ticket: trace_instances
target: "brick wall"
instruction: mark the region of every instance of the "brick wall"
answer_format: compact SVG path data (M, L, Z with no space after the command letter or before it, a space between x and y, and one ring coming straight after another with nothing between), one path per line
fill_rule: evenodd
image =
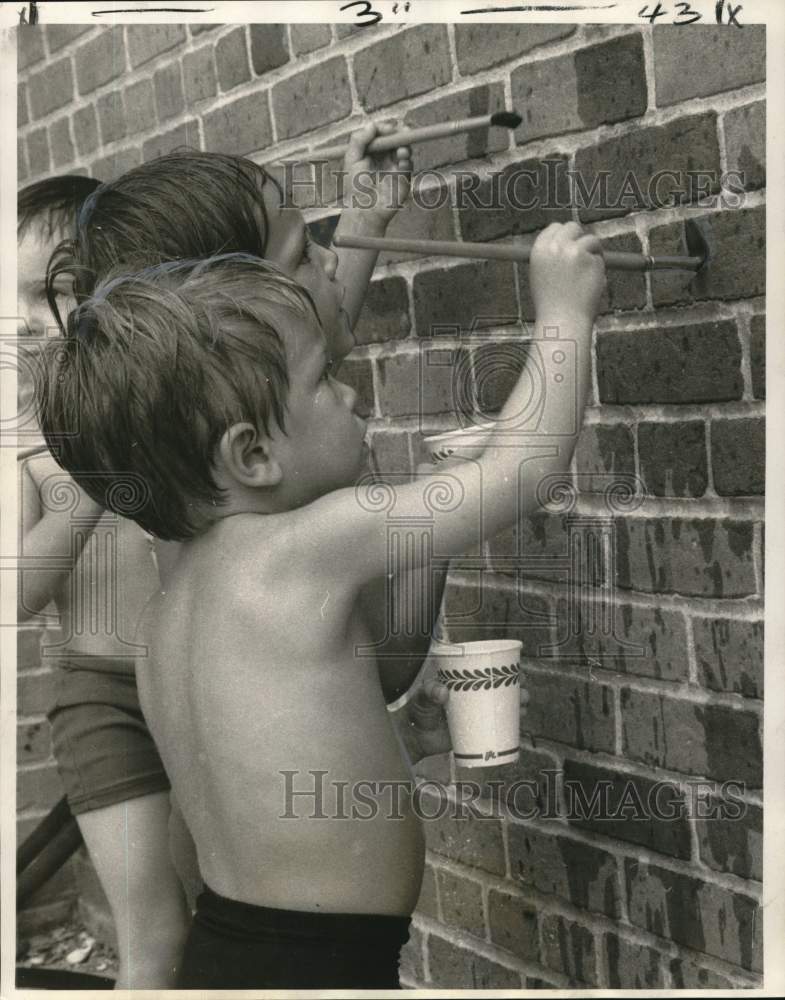
M703 276L614 274L595 330L593 393L575 460L572 510L542 515L486 542L476 561L453 572L446 599L454 635L480 635L483 623L523 640L531 706L522 726L522 761L496 777L542 780L543 794L563 801L568 786L590 796L605 781L612 796L645 798L665 780L675 801L687 804L699 780L744 782L742 817L705 820L688 808L679 820L566 818L561 809L544 809L531 820L495 800L487 784L477 809L487 816L426 822L429 858L412 940L404 952L403 983L434 987L598 986L652 988L754 986L761 979L761 825L765 325L764 29L462 24L357 29L339 24L27 28L20 38L19 183L68 169L107 178L180 144L253 155L261 163L340 139L370 114L420 124L512 106L525 116L512 137L496 131L424 143L415 149L415 170L431 172L430 206L409 205L390 227L390 235L501 241L554 221L577 217L616 249L685 253L683 219L698 214L706 222L714 258ZM526 270L506 263L385 256L380 262L358 332L360 343L343 372L357 384L371 417L378 463L411 469L418 458L417 431L452 427L455 421L449 369L423 368L428 374L419 393L422 340L435 324L460 327L439 346L463 349L476 409L486 416L499 406L510 383L492 354L532 315ZM703 194L719 193L721 172L744 171L744 192L732 198L699 201L701 191L667 206L646 184L658 170L709 171ZM20 760L21 806L39 809L58 793L44 749L35 733ZM605 170L613 192L632 169L641 192L615 208L582 205L569 181L575 171L586 184ZM592 558L591 575L571 579L566 565L575 531L599 517L612 542ZM541 195L527 212L485 202L496 176L528 175L531 192ZM337 211L300 189L307 216L325 237ZM473 777L440 757L423 764L422 775L444 783ZM638 484L637 495L609 506L603 491L620 476ZM439 197L454 191L469 168L481 178L474 201ZM610 600L616 612L610 629L590 624ZM33 699L40 675L28 670L19 682ZM542 208L543 184L561 195L555 208ZM546 771L560 772L561 786L546 789ZM483 342L465 338L474 318ZM41 721L37 702L21 725Z

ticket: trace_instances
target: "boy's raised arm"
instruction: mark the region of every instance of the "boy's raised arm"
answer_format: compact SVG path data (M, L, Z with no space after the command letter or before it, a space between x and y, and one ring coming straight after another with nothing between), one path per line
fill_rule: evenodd
M56 596L80 555L89 533L101 517L103 509L85 494L48 453L26 460L21 471L21 532L19 582L17 590L17 606L18 620L23 623L44 609ZM73 490L78 499L80 531L73 532L73 503L67 509L59 509L60 505L50 502L48 498L57 498L58 487Z
M333 526L323 564L357 582L358 586L389 571L388 536L391 517L400 525L430 525L433 551L444 558L459 554L536 508L538 485L546 475L567 470L576 443L589 386L592 324L604 286L604 268L598 238L585 235L576 223L550 225L536 240L530 263L531 286L537 314L534 344L524 369L500 415L482 457L396 488L368 482L317 500L320 521ZM428 546L412 545L405 551L402 571L413 568L429 559ZM531 384L541 384L546 388L536 428L531 427Z
M365 152L367 146L375 137L393 132L396 126L391 123L371 123L355 132L350 141L344 160L345 184L345 203L335 234L383 236L389 223L409 194L411 167L411 149L405 146L372 159ZM335 278L346 288L344 306L352 327L356 324L378 256L378 251L342 248L334 248L339 260Z

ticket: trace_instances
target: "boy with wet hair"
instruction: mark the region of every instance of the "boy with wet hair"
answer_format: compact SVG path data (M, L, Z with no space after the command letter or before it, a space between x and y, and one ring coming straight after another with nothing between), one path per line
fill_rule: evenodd
M27 457L20 463L21 559L18 611L19 622L31 621L53 601L59 617L59 630L43 639L42 656L54 666L54 701L49 713L53 749L64 790L111 908L117 934L120 963L117 986L164 987L173 984L188 925L188 909L169 851L169 780L140 708L135 679L135 658L142 650L134 638L143 607L159 586L149 538L134 522L105 511L103 503L78 488L41 444L35 448L30 419L24 421ZM22 420L30 408L32 378L43 339L56 330L45 287L46 264L55 246L75 234L76 217L84 202L100 185L94 178L67 175L49 178L20 190L18 197L18 301L21 347L18 411ZM49 298L65 312L73 291L66 273L50 283Z
M119 986L164 987L172 983L187 916L170 859L170 846L178 872L191 895L199 880L188 835L176 809L170 813L166 777L139 709L134 680L134 654L144 654L143 645L133 644L138 615L149 594L159 586L148 540L130 521L102 516L102 508L82 492L76 512L54 511L42 493L64 477L51 458L42 454L26 466L24 555L34 558L71 555L72 513L79 517L78 545L88 548L84 559L77 558L72 570L24 572L22 620L55 599L65 621L82 621L84 609L116 614L119 643L103 639L106 621L95 622L60 651L60 693L52 715L56 752L70 800L110 903L120 942ZM66 310L60 293L72 290L78 300L89 294L98 279L117 265L132 270L153 263L234 250L272 258L310 290L331 334L331 351L336 367L354 345L352 331L377 255L361 251L343 251L343 258L311 241L300 211L286 206L284 193L264 169L243 157L185 151L151 161L107 185L83 179L82 194L68 218L69 226L49 233L47 251L65 237L51 261L48 276L49 305L61 326ZM431 685L406 708L406 744L413 757L449 749L440 706L446 692ZM398 676L389 678L387 693L391 701L409 687L420 668L428 647L421 637L396 658ZM374 208L342 213L342 230L382 234L397 206L381 199ZM393 126L370 124L354 133L345 159L349 176L372 167L364 146ZM151 785L148 789L131 780L109 800L93 756L108 763L121 757L126 777L137 769ZM105 536L107 544L114 524L121 544L117 572L110 580L100 573L101 561L92 558ZM411 152L401 146L386 163L402 179L401 192L405 194ZM157 551L163 574L173 555L162 545ZM125 827L134 834L130 851L126 842ZM42 273L49 252L37 261ZM383 579L368 590L383 590ZM349 273L345 285L336 272Z
M424 848L407 769L390 723L377 665L368 650L370 633L357 605L364 586L387 571L388 521L366 479L365 425L356 412L357 394L331 374L330 335L312 297L272 266L245 256L229 255L205 261L166 265L108 281L70 317L64 353L51 353L41 396L42 427L51 446L84 393L93 401L83 433L63 446L62 460L87 489L95 489L89 474L127 470L151 485L135 519L159 537L184 539L168 583L149 609L150 660L138 678L143 705L196 844L205 884L189 934L178 986L185 988L397 988L399 954L420 889ZM529 263L538 337L554 328L575 345L575 378L565 378L559 352L544 352L540 362L546 393L535 434L527 427L532 352L481 458L448 470L460 502L436 511L426 501L438 474L396 488L396 517L433 524L434 550L450 556L475 545L478 522L490 536L536 505L541 477L567 469L579 428L565 431L565 414L584 410L588 390L592 325L605 283L599 241L571 223L551 226L538 236ZM364 788L360 811L323 803L324 812L314 817L312 799L285 801L285 775L307 775L316 769L351 807L355 789ZM193 476L183 483L177 464L181 455L194 456ZM392 817L385 795L391 784L405 790ZM543 435L560 446L542 450ZM413 550L410 569L426 556Z

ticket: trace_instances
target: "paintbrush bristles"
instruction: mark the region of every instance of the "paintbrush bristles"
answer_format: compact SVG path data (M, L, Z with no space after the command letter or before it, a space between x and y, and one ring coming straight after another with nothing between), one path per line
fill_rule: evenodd
M517 128L522 122L522 116L514 111L504 111L495 113L491 117L491 125L513 129Z
M390 135L379 136L370 142L366 148L366 153L377 153L391 150L418 142L441 138L470 131L492 127L516 128L522 121L522 117L516 112L503 110L492 114L477 116L456 121L450 121L414 128L404 129ZM321 161L332 160L343 156L346 151L346 145L336 145L316 150L301 159L301 163L308 160Z

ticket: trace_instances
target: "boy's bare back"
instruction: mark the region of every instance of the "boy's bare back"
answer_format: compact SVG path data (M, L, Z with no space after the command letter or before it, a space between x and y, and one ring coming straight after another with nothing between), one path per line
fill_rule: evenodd
M137 676L143 708L173 782L180 792L182 811L196 842L203 879L217 892L231 898L271 906L339 912L409 914L417 901L423 861L422 835L408 796L382 792L373 818L337 818L342 811L351 816L351 789L361 782L394 782L400 787L410 779L386 706L374 660L356 655L355 648L370 641L368 633L352 602L357 595L339 579L331 580L329 566L315 555L305 511L271 515L243 514L225 519L201 538L184 546L166 587L151 610L150 645L155 657L138 665ZM312 795L287 797L286 792L311 790L324 788L322 804ZM335 782L345 783L345 809L335 800ZM400 805L402 819L387 818Z

